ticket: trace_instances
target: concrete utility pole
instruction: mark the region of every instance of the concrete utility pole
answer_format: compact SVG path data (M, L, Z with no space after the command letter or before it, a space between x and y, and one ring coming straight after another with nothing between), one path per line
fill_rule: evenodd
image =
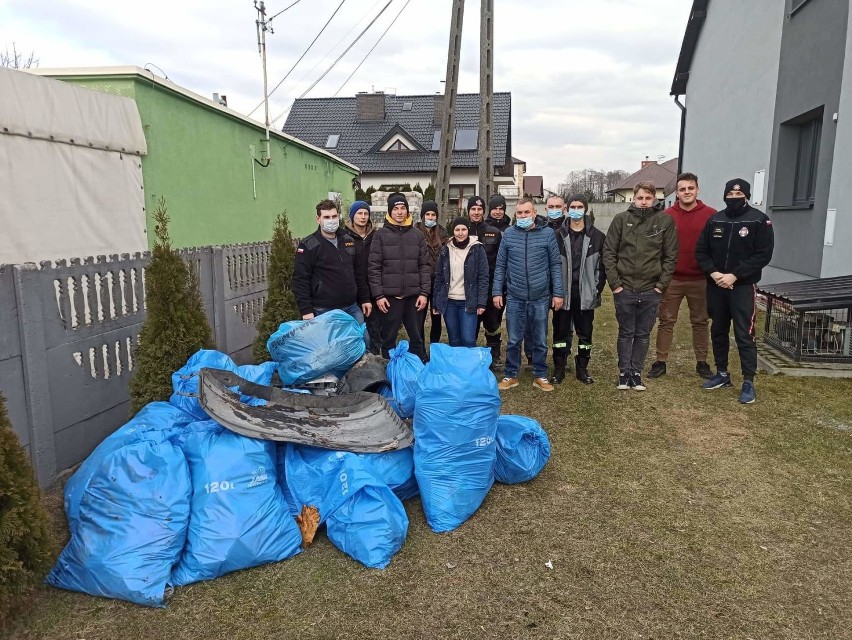
M263 80L264 106L264 112L266 151L265 164L258 162L263 166L268 166L271 159L270 125L269 110L267 65L266 34L267 31L273 32L268 25L269 21L266 17L266 12L265 5L263 0L259 2L255 0L255 5L258 15L256 22L257 33L258 37L258 51L262 58Z
M480 117L478 137L479 181L479 195L484 198L487 203L494 191L494 162L492 129L493 123L492 111L493 95L493 28L494 6L493 0L481 0L480 59Z
M438 172L436 187L436 197L441 213L445 221L449 220L449 188L452 158L454 143L454 113L456 106L460 60L460 52L464 7L464 0L453 0L452 15L450 30L441 131L440 140Z

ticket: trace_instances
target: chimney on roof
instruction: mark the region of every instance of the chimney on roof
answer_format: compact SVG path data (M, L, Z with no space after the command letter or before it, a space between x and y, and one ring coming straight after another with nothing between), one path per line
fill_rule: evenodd
M641 163L641 169L645 169L644 168L649 165L657 164L657 162L649 159L649 156L646 156L644 160Z
M442 126L444 113L444 106L445 102L443 94L436 94L434 97L433 122L433 126L440 128Z
M356 122L379 122L385 120L385 96L383 92L370 93L364 92L359 92L356 96Z

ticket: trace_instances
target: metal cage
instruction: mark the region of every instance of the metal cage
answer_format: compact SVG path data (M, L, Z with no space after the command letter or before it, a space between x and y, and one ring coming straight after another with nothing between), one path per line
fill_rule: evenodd
M758 288L759 292L766 296L765 343L801 362L852 363L852 276L779 284Z

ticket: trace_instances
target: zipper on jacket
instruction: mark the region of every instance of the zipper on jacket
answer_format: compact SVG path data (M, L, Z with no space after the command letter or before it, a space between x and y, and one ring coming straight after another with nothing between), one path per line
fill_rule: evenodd
M726 253L726 257L724 266L724 270L727 272L728 265L732 238L734 234L734 229L735 223L730 221L730 231L729 236Z
M531 300L530 299L530 295L531 289L530 290L529 269L527 268L528 248L528 242L529 232L525 232L525 243L524 258L525 276L527 288L527 301Z

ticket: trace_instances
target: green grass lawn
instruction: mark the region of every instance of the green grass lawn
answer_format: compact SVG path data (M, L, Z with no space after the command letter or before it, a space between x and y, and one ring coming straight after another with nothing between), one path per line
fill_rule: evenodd
M504 393L503 413L526 414L539 420L551 436L554 455L535 481L515 486L495 485L481 509L457 531L437 536L426 526L419 499L407 502L411 525L405 546L385 571L367 570L335 549L322 534L308 551L289 561L245 571L177 590L166 610L151 610L129 604L44 588L7 636L16 639L234 638L244 640L279 638L585 638L852 638L852 382L845 380L757 376L758 402L748 407L737 404L741 376L735 375L736 389L702 391L694 369L686 317L681 317L667 377L648 381L647 393L615 390L615 323L609 297L597 315L592 373L597 383L587 387L570 378L550 394L533 389L530 371L522 374L520 387ZM57 518L62 518L60 497L47 496Z

